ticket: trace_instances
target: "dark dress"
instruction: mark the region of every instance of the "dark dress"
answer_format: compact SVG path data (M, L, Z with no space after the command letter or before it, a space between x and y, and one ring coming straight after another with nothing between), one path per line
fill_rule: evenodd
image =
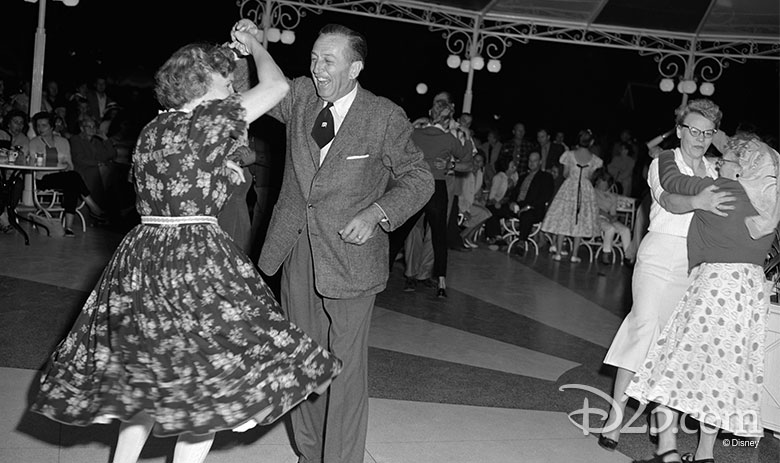
M62 423L83 426L115 419L126 420L144 410L156 420L155 436L168 436L189 432L200 434L233 428L269 407L273 409L261 425L276 420L340 371L342 363L284 318L275 299L246 255L215 222L174 226L145 224L133 228L120 244L69 333L54 352L41 379L40 391L31 409ZM234 187L224 161L237 147L246 144L246 126L238 96L202 104L191 113L170 112L159 115L141 132L134 156L138 210L142 216L216 216Z

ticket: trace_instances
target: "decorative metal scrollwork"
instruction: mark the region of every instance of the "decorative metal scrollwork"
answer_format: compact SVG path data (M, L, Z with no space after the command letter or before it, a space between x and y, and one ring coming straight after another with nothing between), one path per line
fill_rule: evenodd
M321 11L313 7L317 5L308 5L308 7L285 2L273 1L271 3L270 20L269 27L274 27L285 30L294 30L300 23L302 18L306 16L308 10L320 15ZM241 17L250 19L257 24L261 24L264 16L266 12L267 2L263 0L237 0Z
M654 58L658 63L658 71L661 76L667 78L688 78L698 80L702 82L713 82L719 79L724 69L729 67L731 61L742 62L746 60L738 56L730 57L702 56L693 56L676 53L669 54L657 54Z
M477 40L475 46L475 56L480 56L484 54L487 59L499 59L505 54L506 50L513 43L502 36L498 35L490 35L480 32L477 36ZM473 32L461 30L445 30L442 34L448 51L452 54L459 55L470 58L473 36Z
M442 36L445 40L446 47L451 54L460 55L462 54L467 55L471 47L472 36L469 32L461 30L447 30L442 33Z

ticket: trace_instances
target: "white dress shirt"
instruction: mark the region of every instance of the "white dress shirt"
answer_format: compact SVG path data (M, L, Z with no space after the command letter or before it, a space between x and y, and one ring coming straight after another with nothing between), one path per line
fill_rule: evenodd
M356 96L358 86L356 84L355 87L348 93L339 99L335 101L330 109L334 120L334 140ZM322 165L332 143L333 139L327 144L320 149L320 165ZM328 102L323 102L322 107L326 106Z

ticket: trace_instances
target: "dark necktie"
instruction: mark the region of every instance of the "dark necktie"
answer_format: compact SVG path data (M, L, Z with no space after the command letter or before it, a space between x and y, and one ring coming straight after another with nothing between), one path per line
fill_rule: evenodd
M321 150L325 146L335 137L333 116L330 109L333 105L333 102L328 102L326 106L321 110L316 119L312 129L311 134Z

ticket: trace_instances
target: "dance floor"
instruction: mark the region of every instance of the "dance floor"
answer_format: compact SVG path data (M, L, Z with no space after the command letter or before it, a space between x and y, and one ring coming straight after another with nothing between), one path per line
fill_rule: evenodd
M584 263L553 262L546 253L522 257L480 248L471 252L450 252L447 300L434 298L434 289L419 286L415 292L404 292L401 264L395 266L387 290L378 296L370 333L370 416L365 461L373 463L626 462L651 455L653 448L644 429L646 413L637 413L632 430L622 436L617 452L610 453L598 448L594 435L581 428L599 426L608 404L602 391L610 391L612 371L600 363L617 328L630 307L631 268ZM26 411L39 369L67 330L122 235L102 228L91 228L73 238L51 238L32 232L30 247L17 234L0 235L0 463L109 463L118 425L97 425L86 428L64 426ZM242 434L220 432L206 462L243 463L295 463L286 420ZM780 441L768 431L755 448L748 441L724 434L715 446L717 462L780 462ZM143 451L141 462L162 463L171 461L174 440L151 438ZM694 450L696 435L685 431L678 439L681 453Z

